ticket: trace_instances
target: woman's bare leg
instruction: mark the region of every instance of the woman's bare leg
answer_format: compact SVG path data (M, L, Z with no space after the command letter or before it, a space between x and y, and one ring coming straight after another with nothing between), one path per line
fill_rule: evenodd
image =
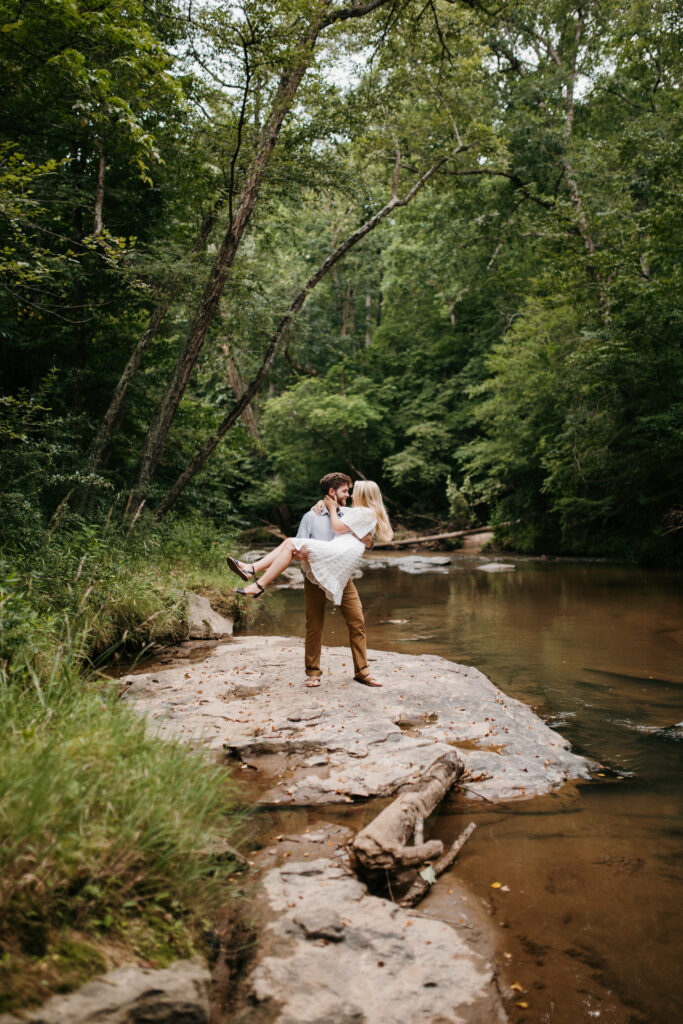
M238 565L246 572L253 569L255 574L259 573L270 566L276 557L280 554L287 542L288 541L284 541L261 559L253 563L247 563L240 560L236 560Z
M292 561L295 544L291 538L288 538L265 558L270 562L259 582L260 586L254 583L244 588L245 593L252 594L260 593L261 588L265 587L283 571ZM262 563L256 563L257 572Z

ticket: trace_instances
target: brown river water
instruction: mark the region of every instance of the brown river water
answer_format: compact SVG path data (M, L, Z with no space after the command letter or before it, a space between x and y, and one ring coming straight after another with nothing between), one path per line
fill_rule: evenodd
M365 610L369 647L413 654L430 653L480 668L503 691L529 704L579 752L604 765L594 779L541 798L498 805L475 803L456 793L447 799L431 831L450 843L471 819L479 826L452 870L467 887L478 911L485 910L497 939L497 960L504 983L517 986L507 1011L513 1024L679 1024L683 1019L683 930L680 926L683 889L682 727L671 729L683 720L683 595L681 575L606 564L508 559L517 565L516 572L489 574L476 570L483 559L454 554L450 565L436 572L409 574L398 569L398 556L388 555L389 566L373 569L371 555L358 585ZM302 636L304 628L303 592L283 589L267 595L257 633ZM420 909L449 920L449 874L435 885ZM346 643L345 623L338 611L328 615L324 642L335 646Z

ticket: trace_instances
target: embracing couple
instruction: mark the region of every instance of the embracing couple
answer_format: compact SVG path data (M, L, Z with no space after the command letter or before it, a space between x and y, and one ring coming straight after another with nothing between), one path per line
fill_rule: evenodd
M268 586L294 559L302 563L306 609L305 668L308 687L320 686L320 663L322 634L327 599L339 605L347 625L354 666L354 679L366 685L381 686L370 674L367 663L366 634L362 606L351 576L375 537L380 541L391 540L393 533L378 485L371 481L358 481L353 487L352 506L347 508L352 486L352 479L343 473L329 473L319 481L324 498L302 518L296 538L288 538L266 556L251 565L229 557L228 566L244 580L254 579L250 585L235 591L251 598L259 598Z

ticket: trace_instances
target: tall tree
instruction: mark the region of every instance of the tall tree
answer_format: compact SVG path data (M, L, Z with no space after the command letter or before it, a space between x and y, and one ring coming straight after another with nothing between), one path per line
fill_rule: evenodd
M318 39L324 30L349 20L361 18L388 4L390 0L374 0L345 7L335 7L330 1L302 0L296 7L296 14L285 63L242 181L240 193L212 267L172 373L147 432L132 484L126 512L135 519L147 498L153 475L164 447L172 421L216 313L228 276L259 195L262 183L285 119L292 106L302 80L313 59ZM282 17L290 17L295 11L286 11Z

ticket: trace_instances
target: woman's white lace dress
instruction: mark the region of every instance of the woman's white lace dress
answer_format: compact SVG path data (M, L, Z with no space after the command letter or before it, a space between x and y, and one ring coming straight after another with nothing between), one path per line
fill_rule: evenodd
M308 552L307 560L301 563L302 570L309 580L322 588L328 598L336 605L340 605L343 591L354 569L359 565L365 550L361 538L374 531L377 522L375 513L367 507L360 506L344 509L342 523L352 531L338 534L330 541L301 538L294 538L297 549L305 545Z

